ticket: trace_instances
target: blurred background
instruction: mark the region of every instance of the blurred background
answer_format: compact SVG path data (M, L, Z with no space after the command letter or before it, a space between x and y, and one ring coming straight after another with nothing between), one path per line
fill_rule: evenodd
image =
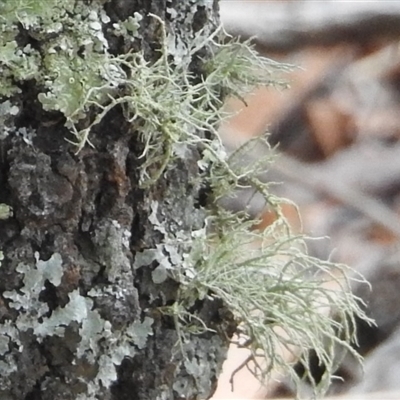
M298 66L287 78L292 88L284 91L268 88L260 89L246 98L247 108L239 101L229 100L227 109L240 112L221 127L221 136L231 151L254 136L270 131L270 144L277 145L280 154L266 179L284 183L274 188L276 193L291 200L299 206L302 222L302 228L295 210L289 206L284 210L293 227L311 236L327 238L310 242L310 251L314 256L347 264L364 275L371 282L371 291L364 285L354 285L354 292L367 303L369 316L376 320L377 326L372 327L359 323L359 351L365 358L365 372L349 357L344 360L337 373L340 378L332 386L330 395L338 399L400 399L400 107L400 1L362 1L312 0L282 1L221 0L220 4L222 21L228 33L246 39L254 36L258 51L264 56ZM247 356L246 350L232 348L214 399L254 399L293 398L294 392L289 380L281 379L262 387L244 368L235 376L233 393L229 381L232 372ZM228 206L240 208L248 203L245 193ZM256 216L262 209L253 198L250 209ZM323 373L315 362L315 379ZM271 223L269 215L263 215L263 224ZM307 396L307 384L302 391ZM262 149L252 156L256 159Z

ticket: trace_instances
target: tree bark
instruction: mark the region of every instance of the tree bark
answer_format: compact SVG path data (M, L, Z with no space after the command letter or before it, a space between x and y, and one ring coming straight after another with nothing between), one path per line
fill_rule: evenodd
M0 202L13 208L0 221L0 248L5 258L1 261L0 300L0 397L5 400L134 399L138 400L205 399L212 395L227 351L230 321L220 302L206 300L198 301L194 307L207 326L216 330L199 335L186 335L186 340L178 346L179 338L173 317L159 312L164 307L173 305L178 295L179 283L167 276L159 277L162 262L179 264L183 262L183 249L178 246L174 249L166 245L167 240L183 241L204 226L205 211L202 207L202 183L197 162L202 154L194 148L184 159L173 160L157 182L144 189L139 183L141 169L146 160L140 157L144 148L141 129L134 132L124 116L122 108L116 107L92 130L90 138L93 147L87 145L78 153L65 139L71 137L60 112L44 110L37 97L41 89L34 79L15 82L21 91L11 99L19 104L19 113L7 121L9 133L0 143ZM165 21L166 29L185 43L197 33L212 31L218 20L217 2L182 0L163 1L143 0L112 0L103 4L110 21L102 27L125 20L138 11L143 17L141 24L141 40L128 43L117 37L105 35L114 54L126 54L130 49L141 50L149 61L157 59L160 46L159 24L148 13L155 14ZM40 53L45 47L44 39L38 37L34 27L21 24L18 39L25 46L29 44ZM202 73L200 59L191 66L194 78ZM159 254L146 264L146 254ZM87 8L97 2L86 1ZM8 98L0 98L3 105Z

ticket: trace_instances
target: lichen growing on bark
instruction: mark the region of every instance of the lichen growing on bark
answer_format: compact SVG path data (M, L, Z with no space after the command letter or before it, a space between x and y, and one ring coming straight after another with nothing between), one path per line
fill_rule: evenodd
M221 108L226 95L236 95L259 84L281 84L272 77L286 66L259 57L247 43L221 41L216 1L175 0L138 2L122 0L72 1L0 0L0 137L1 141L0 202L12 206L13 214L0 219L0 247L3 252L0 312L0 396L9 399L128 399L207 399L212 393L232 335L238 325L251 340L251 350L267 355L280 340L268 327L283 324L296 337L297 319L283 320L274 299L280 284L279 304L288 303L287 287L297 291L292 298L305 301L316 292L305 292L297 268L309 271L319 265L303 253L279 213L279 203L270 197L266 186L256 179L262 162L243 171L234 157L227 157L217 134L218 121L224 117ZM264 236L253 232L247 216L225 213L218 205L219 199L245 183L262 192L278 214L277 222ZM345 284L338 310L350 318L342 345L353 338L351 313L363 314ZM312 344L330 338L337 323L328 317L321 326L314 322L302 337ZM245 245L263 236L263 248L247 254ZM328 364L327 381L331 378L333 355L320 348L320 354ZM276 277L259 266L260 261L272 265ZM254 299L269 308L270 313L253 307ZM266 294L261 286L249 286L249 279L263 286L269 277ZM294 258L283 263L282 252ZM323 299L337 299L329 292ZM328 328L328 336L321 333L321 328ZM329 269L324 262L318 268ZM316 312L309 317L315 322Z
M210 395L228 345L225 337L196 338L186 345L194 361L184 360L175 347L178 337L172 323L157 310L175 299L177 284L169 276L164 282L154 262L133 269L136 254L159 245L173 266L179 262L181 247L166 243L159 230L162 222L166 235L183 240L202 225L204 211L195 204L201 185L197 164L201 149L180 147L181 160L171 159L171 165L162 169L159 160L149 162L149 173L159 175L157 184L145 190L139 186L147 179L144 152L147 135L165 139L156 130L166 126L173 113L164 112L159 123L144 127L145 118L127 123L128 101L123 108L113 106L96 122L96 116L120 95L126 97L145 88L144 84L134 86L136 76L126 86L122 79L135 72L147 84L158 71L151 68L159 57L159 49L165 45L164 19L169 32L174 32L182 45L181 33L185 32L185 40L196 32L199 39L215 28L211 25L203 32L197 32L216 16L213 3L176 3L185 17L173 14L174 1L166 9L156 2L140 8L129 2L39 2L32 0L20 0L16 2L0 2L0 26L2 31L0 49L1 89L0 107L1 144L0 201L13 207L14 214L1 220L2 276L1 328L2 332L0 395L12 399L35 398L92 399L125 398L128 394L138 399L206 397ZM79 154L65 139L80 141L79 133L95 121L90 138L96 149L85 146ZM204 371L196 363L197 357L207 358L210 368ZM147 106L158 101L155 96L137 104ZM207 345L215 346L213 358L206 356ZM143 63L127 69L127 60ZM158 111L152 104L146 115ZM163 72L173 68L164 63ZM178 163L181 168L177 171L172 167ZM193 68L193 78L200 73ZM154 207L156 203L160 206L158 214ZM157 82L151 88L157 90Z

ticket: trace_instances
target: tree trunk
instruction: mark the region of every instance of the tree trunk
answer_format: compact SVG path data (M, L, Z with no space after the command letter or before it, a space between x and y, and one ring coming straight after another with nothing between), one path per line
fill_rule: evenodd
M207 299L196 302L194 307L207 326L215 329L200 335L186 334L184 340L178 335L176 319L173 314L162 312L168 306L173 307L178 295L179 283L165 272L183 262L186 248L172 243L183 243L195 231L204 228L205 211L202 207L203 187L198 165L201 154L194 146L184 157L173 157L163 170L157 161L148 167L143 137L150 133L127 121L123 107L115 106L91 131L88 143L79 151L64 139L74 140L67 128L64 109L54 110L51 101L37 95L46 91L57 97L55 83L64 71L57 70L53 78L39 79L34 75L19 76L0 52L0 68L4 81L0 81L0 138L0 249L3 254L0 285L0 394L1 400L149 399L205 399L212 395L227 351L230 321L221 304ZM66 57L67 40L76 39L82 46L67 54L71 62L89 63L78 34L84 36L86 27L96 30L101 22L100 41L107 43L109 53L116 55L140 50L151 64L160 57L162 20L167 31L184 54L192 37L210 34L218 22L217 2L184 0L148 0L76 1L63 2L47 2L33 22L22 12L16 12L14 39L18 46L11 55L17 57L29 47L39 60L39 68L50 68L44 61L50 45L62 37L66 40L51 48L59 58ZM136 11L142 16L137 38L108 33L112 26L135 16ZM144 168L160 168L160 177L147 185L141 183ZM202 63L209 56L204 52L191 65L193 80L200 76ZM92 107L78 123L82 125L95 117ZM45 91L46 79L54 80ZM225 330L215 328L225 322ZM6 84L10 85L10 95L5 90ZM80 31L72 31L79 22ZM9 45L2 40L3 51ZM75 83L72 77L66 85ZM5 2L0 9L10 6Z

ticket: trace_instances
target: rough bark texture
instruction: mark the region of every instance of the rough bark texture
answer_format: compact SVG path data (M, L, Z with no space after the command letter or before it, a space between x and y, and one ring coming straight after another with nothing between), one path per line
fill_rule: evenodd
M146 249L156 249L165 243L166 237L184 236L203 227L204 211L201 207L201 182L197 165L200 155L195 149L185 160L173 161L159 181L145 190L138 185L140 168L144 160L139 158L143 145L138 132L132 132L119 107L113 109L93 131L90 139L94 147L86 146L79 154L65 139L69 134L61 115L44 111L37 99L38 89L35 80L26 82L17 98L20 105L20 112L13 122L18 129L25 126L33 132L31 144L18 135L9 135L0 142L0 202L12 206L12 218L0 220L0 248L5 256L1 266L0 295L0 397L5 400L90 399L140 400L171 399L204 399L212 394L227 348L226 336L222 333L208 333L191 337L183 344L185 357L177 345L178 337L173 318L158 312L160 306L172 305L177 296L178 283L170 278L158 284L154 282L153 272L158 265L156 261L135 268L136 255ZM141 46L147 58L157 57L159 23L147 16L150 11L165 20L168 31L173 31L185 41L217 17L217 5L192 1L114 0L103 5L112 22L123 20L137 12L143 14ZM215 329L221 322L222 304L205 300L195 305L207 325ZM130 46L118 39L110 37L111 48L116 54L128 51ZM21 39L39 50L42 43L21 27ZM176 10L178 17L172 21L168 10ZM163 253L168 260L175 256L163 249ZM193 64L193 74L200 73Z

